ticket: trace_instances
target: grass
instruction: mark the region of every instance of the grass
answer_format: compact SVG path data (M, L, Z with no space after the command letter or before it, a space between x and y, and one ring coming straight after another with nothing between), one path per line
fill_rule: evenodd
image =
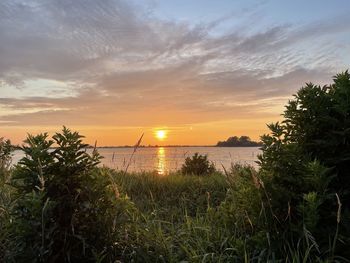
M120 192L129 196L131 201L133 201L140 211L145 213L152 212L156 212L162 215L163 219L176 218L179 213L186 212L189 216L205 213L208 208L218 206L225 198L228 185L225 177L220 173L214 173L210 176L203 177L195 176L187 176L180 173L171 173L166 176L161 176L154 172L132 173L124 174L126 173L106 168L102 168L99 172L112 177Z
M126 173L106 168L97 169L96 172L111 179L118 188L119 196L127 199L133 204L132 221L127 231L128 241L124 246L122 258L127 261L142 262L349 262L342 258L323 259L312 244L302 248L303 239L296 244L291 244L288 240L278 246L271 244L270 236L271 232L267 228L267 218L262 214L267 212L262 210L255 174L251 167L234 166L226 175L218 172L207 176L191 176L178 173L172 173L167 176L160 176L154 172L134 173Z
M192 262L221 262L236 261L243 256L244 242L232 234L237 231L227 224L221 224L219 218L220 216L217 211L226 198L229 185L224 174L218 173L203 177L183 175L179 173L173 173L166 176L160 176L155 173L134 173L128 174L104 168L97 171L106 176L111 176L118 187L121 196L127 195L134 204L139 214L133 217L134 232L129 234L135 237L127 246L125 257L129 260L134 260L138 262L179 262L185 260Z

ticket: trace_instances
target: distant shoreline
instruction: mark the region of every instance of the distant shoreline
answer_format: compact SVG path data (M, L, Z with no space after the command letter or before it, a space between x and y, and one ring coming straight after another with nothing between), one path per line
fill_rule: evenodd
M150 146L140 146L137 148L161 148L159 147L166 148L171 148L180 147L184 148L191 147L206 147L225 148L257 148L262 146L225 146L207 145L152 145ZM102 148L133 148L136 146L130 146L127 145L123 146L98 146L96 147L97 149ZM94 148L94 146L90 146L87 148Z
M178 147L187 148L198 148L202 147L221 148L258 148L262 146L226 146L206 145L163 145L165 146L159 145L152 145L150 146L140 146L137 148L174 148ZM134 148L136 146L130 146L126 145L124 146L98 146L95 148L100 149L107 149L118 148L122 149L122 148L126 149L130 148ZM95 147L91 145L90 145L86 147L89 149L93 149ZM20 146L15 146L15 150L19 150ZM50 149L55 149L58 147L50 147Z

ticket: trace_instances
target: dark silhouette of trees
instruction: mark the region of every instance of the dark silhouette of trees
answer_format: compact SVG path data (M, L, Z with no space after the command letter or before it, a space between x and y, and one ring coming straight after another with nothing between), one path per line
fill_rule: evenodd
M259 142L251 141L250 137L246 136L240 136L242 137L234 136L233 137L229 137L226 141L219 141L216 146L221 147L257 147L263 145Z

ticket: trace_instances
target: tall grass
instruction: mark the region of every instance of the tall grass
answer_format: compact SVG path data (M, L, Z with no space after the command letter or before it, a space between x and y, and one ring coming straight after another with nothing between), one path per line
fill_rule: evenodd
M173 217L176 218L180 211L184 211L192 216L198 213L204 213L210 207L216 207L224 200L228 186L227 179L220 173L215 173L208 177L186 176L178 172L171 173L167 176L160 176L155 172L131 173L126 174L122 171L118 171L107 168L103 168L98 172L112 176L113 182L117 185L120 192L127 195L137 206L143 212L147 212L151 211L155 213L160 213L169 218Z
M233 165L226 174L216 173L206 177L190 176L179 173L173 173L166 177L160 176L151 172L127 174L106 168L95 171L103 175L112 177L121 194L134 204L131 227L128 233L129 238L124 248L122 258L127 261L144 262L179 262L183 261L194 262L347 262L347 259L335 256L331 252L333 243L330 244L328 251L317 251L316 243L309 240L313 238L307 230L297 243L279 237L279 243L273 240L274 230L270 228L272 215L270 209L264 206L263 202L266 197L263 188L263 184L256 171L250 166Z
M206 177L191 176L174 173L164 177L151 172L145 173L126 173L106 168L94 169L92 176L98 181L90 181L103 187L98 180L108 181L114 192L114 198L118 204L118 211L112 216L105 215L104 224L111 229L114 247L101 251L96 251L91 261L98 262L110 262L117 259L123 262L274 262L346 262L346 259L331 255L328 259L315 254L315 246L312 242L305 247L302 239L296 244L286 240L284 244L277 245L271 240L272 230L268 228L269 208L262 206L263 195L259 191L262 186L257 183L259 179L252 167L233 166L226 174L216 173ZM46 202L40 213L41 224L45 225L46 218L45 214ZM336 242L331 242L329 250L336 246ZM15 238L7 235L2 240ZM46 239L40 245L45 247ZM3 242L4 250L7 242Z

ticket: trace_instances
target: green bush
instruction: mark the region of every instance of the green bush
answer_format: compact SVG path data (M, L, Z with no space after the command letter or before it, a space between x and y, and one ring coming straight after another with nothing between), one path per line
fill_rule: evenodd
M11 155L14 149L14 148L11 144L10 140L4 140L6 139L0 137L0 183L2 184L6 182L7 182L10 173L9 172L9 171L11 163L12 157Z
M120 234L120 230L124 234L124 226L129 218L126 207L132 206L128 201L116 195L116 191L108 176L96 172L94 167L98 164L101 157L94 148L90 154L86 151L87 145L82 142L83 136L64 127L62 133L56 133L50 141L47 134L40 134L36 136L29 135L21 149L24 151L25 155L14 168L12 183L17 188L17 200L12 212L11 232L13 233L11 258L17 262L92 262L99 261L109 262L120 256L122 249L113 243ZM55 142L56 147L51 149Z
M14 199L12 195L13 191L12 187L8 184L11 179L11 172L10 168L12 151L15 149L11 144L10 140L6 140L0 137L0 260L6 257L7 253L7 248L9 245L9 240L11 236L11 232L9 231L8 226L11 221L11 208L13 204Z
M207 155L200 155L199 153L195 153L192 157L188 157L185 159L185 163L182 165L181 172L184 174L196 175L203 176L209 175L214 172L215 172L215 168L214 164L209 161Z
M272 134L262 136L263 146L263 152L259 159L261 168L260 174L265 184L268 196L265 200L266 204L271 208L271 220L277 228L276 233L277 241L281 235L300 247L310 248L310 243L314 244L311 253L320 255L319 250L325 251L329 248L326 256L334 253L335 246L330 246L329 240L334 240L339 254L350 256L345 248L350 246L350 202L350 179L349 175L350 167L350 76L347 71L334 77L334 84L321 87L310 83L298 91L294 99L289 102L284 113L284 118L283 122L268 125ZM336 194L341 198L342 210L337 199ZM341 212L341 220L339 221L339 212Z

